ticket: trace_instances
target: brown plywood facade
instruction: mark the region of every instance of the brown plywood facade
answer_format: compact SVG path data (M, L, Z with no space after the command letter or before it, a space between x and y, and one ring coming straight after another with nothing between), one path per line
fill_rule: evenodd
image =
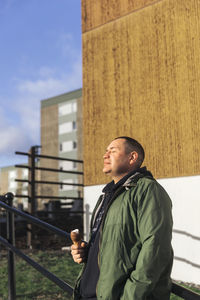
M200 91L200 38L200 4L198 0L163 0L139 10L135 11L92 30L83 33L83 92L84 114L84 161L85 185L101 184L106 182L107 178L102 173L102 156L108 143L118 135L128 135L137 139L143 144L146 151L145 163L157 178L196 175L200 173L199 137L200 133L199 117L200 113L199 97Z
M154 3L162 1L163 0L94 0L82 0L82 31L85 32L107 23L121 17L131 13L132 12L143 8Z

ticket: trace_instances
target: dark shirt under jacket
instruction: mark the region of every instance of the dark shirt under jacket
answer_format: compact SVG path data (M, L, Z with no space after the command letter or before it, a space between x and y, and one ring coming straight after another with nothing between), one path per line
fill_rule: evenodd
M107 184L102 191L105 194L103 202L99 210L97 215L92 229L90 245L86 266L81 280L80 286L81 300L97 300L96 295L96 287L99 277L98 255L99 249L99 243L100 233L99 229L105 211L111 199L115 192L120 186L124 184L126 180L137 172L142 173L146 171L146 167L133 171L126 175L119 181L115 185L114 181Z

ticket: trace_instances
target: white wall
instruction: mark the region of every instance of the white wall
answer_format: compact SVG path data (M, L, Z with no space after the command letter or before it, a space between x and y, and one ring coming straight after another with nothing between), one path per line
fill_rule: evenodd
M86 211L86 213L84 216L84 238L87 242L89 238L89 228L91 216L92 212L99 197L102 192L104 185L98 185L96 186L92 186L84 187L84 211Z
M193 176L189 177L183 177L167 179L162 179L158 182L166 189L172 200L173 206L173 215L174 225L173 240L172 242L174 250L174 257L175 255L172 277L178 280L182 280L186 282L192 282L198 284L200 283L200 176Z
M165 188L172 200L173 206L173 212L174 226L172 243L174 251L174 263L172 273L172 278L178 280L200 284L200 176L193 176L189 177L183 177L157 180ZM99 185L97 186L89 186L84 188L84 205L85 209L89 209L89 219L93 209L104 186L105 185ZM88 240L89 220L87 215L84 222L85 230L85 239Z

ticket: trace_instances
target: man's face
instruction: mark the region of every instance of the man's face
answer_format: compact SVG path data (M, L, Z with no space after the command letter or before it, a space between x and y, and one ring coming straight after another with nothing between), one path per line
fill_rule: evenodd
M106 152L103 157L104 161L103 173L108 174L115 180L115 178L121 178L126 174L131 171L132 166L131 163L131 153L126 153L125 143L125 139L117 139L112 141L108 147L107 146Z

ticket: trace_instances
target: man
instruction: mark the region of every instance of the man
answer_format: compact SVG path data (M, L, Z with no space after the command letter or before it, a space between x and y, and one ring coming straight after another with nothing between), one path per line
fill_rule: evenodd
M78 263L84 262L84 266L81 274L78 279L74 292L74 299L95 300L166 300L170 299L170 294L171 284L170 275L172 266L173 254L171 243L172 228L171 201L169 197L165 191L153 177L151 173L145 167L141 168L144 158L144 151L142 146L134 139L127 137L118 137L111 142L104 155L104 163L103 172L111 176L112 180L103 190L103 195L101 195L94 210L91 222L91 236L88 244L82 242L80 247L73 245L71 248L74 261Z

